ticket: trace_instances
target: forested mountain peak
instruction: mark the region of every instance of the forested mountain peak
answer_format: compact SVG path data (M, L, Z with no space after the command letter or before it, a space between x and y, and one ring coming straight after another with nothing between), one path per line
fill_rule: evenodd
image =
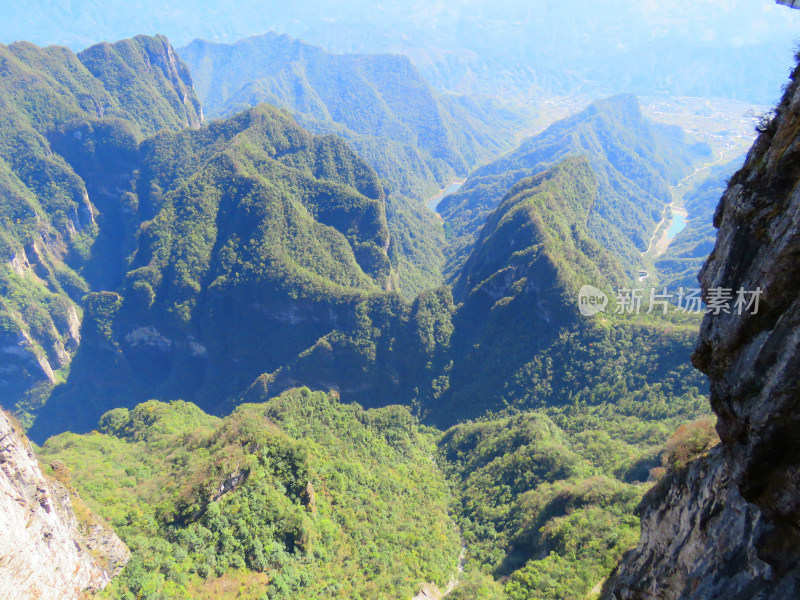
M520 132L528 128L529 112L501 104L490 98L475 98L435 92L405 56L386 54L335 54L289 36L267 33L228 44L196 40L178 51L191 67L197 91L209 115L224 116L265 101L289 109L301 125L318 134L332 133L343 137L386 183L389 224L392 235L390 255L396 270L400 291L410 300L423 289L438 286L442 281L444 235L441 222L422 204L457 177L464 177L470 169L512 147Z
M95 77L120 96L120 101L131 110L147 114L152 118L163 119L170 113L185 114L185 121L179 124L198 128L203 118L200 103L194 93L193 82L188 68L180 59L165 36L140 36L110 44L106 42L89 47L78 54L78 58ZM168 105L147 106L138 99L147 88L162 90ZM153 133L156 129L165 127L167 122L156 121L151 129L147 129L143 133Z
M454 285L457 300L474 292L473 286L486 284L495 272L501 272L513 262L519 261L528 252L540 253L560 269L559 281L564 293L576 293L580 282L594 281L596 285L625 282L626 278L616 259L588 235L590 216L596 205L597 185L594 173L588 160L583 156L569 157L543 173L519 181L509 191L496 210L487 218L472 252Z
M60 378L58 370L67 367L80 339L80 300L96 284L118 281L122 258L115 216L120 210L119 196L130 180L136 146L148 134L165 128L174 130L199 124L202 115L186 67L177 57L166 39L140 36L132 40L95 46L78 55L60 46L41 48L23 41L0 47L0 210L0 251L3 255L0 284L3 291L0 306L0 335L4 347L19 349L6 355L10 365L0 376L0 389L10 405L36 406Z
M383 189L374 171L335 136L315 136L302 129L285 110L262 105L223 121L214 121L201 128L159 133L140 144L133 154L134 174L121 199L125 203L117 223L124 245L132 248L119 287L91 293L85 302L84 338L67 386L52 397L46 408L50 416L37 422L35 434L57 426L64 411L74 413L77 405L84 414L83 427L89 427L117 398L142 399L155 395L177 398L197 398L218 409L221 400L244 387L261 373L272 370L312 344L348 314L361 298L392 288L391 267L387 253L389 241ZM81 403L79 397L88 392L97 399L94 406ZM104 376L98 377L97 367L106 364Z
M98 431L84 436L67 433L49 439L41 453L45 462L66 461L81 490L92 489L93 507L129 540L134 556L128 569L110 586L111 598L150 594L168 598L211 597L264 597L287 599L300 593L331 598L410 598L424 580L444 585L457 562L459 543L457 530L448 516L447 487L430 455L435 451L433 436L416 422L407 409L396 406L367 411L356 405L339 404L335 395L299 389L265 402L240 406L224 420L206 415L195 406L184 402L147 402L134 408L112 410L101 419ZM126 498L116 502L122 481Z
M638 101L632 95L621 95L596 101L580 112L555 123L542 132L522 142L518 148L497 160L475 170L458 193L448 196L439 207L452 232L447 275L452 278L468 254L477 233L490 211L498 205L506 191L520 179L536 174L569 156L583 155L588 158L598 185L596 204L588 224L589 233L619 258L628 272L632 272L641 251L645 250L652 230L658 221L665 205L671 202L670 186L687 174L698 160L711 154L709 146L692 141L680 128L662 125L643 117Z

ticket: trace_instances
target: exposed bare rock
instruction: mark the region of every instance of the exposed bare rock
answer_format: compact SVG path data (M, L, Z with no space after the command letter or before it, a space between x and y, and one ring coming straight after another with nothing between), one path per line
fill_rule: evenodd
M138 327L130 331L125 337L125 341L133 347L145 346L153 348L163 352L169 352L173 345L173 341L163 335L153 326L147 326L143 327Z
M68 334L68 346L70 350L76 350L80 340L80 330L81 322L74 305L70 303L67 313L65 323Z
M743 167L730 182L714 216L719 232L716 247L699 275L706 299L713 289L730 289L735 300L738 290L762 290L757 313L753 306L740 312L732 302L728 313L706 314L693 362L711 378L711 406L718 416L718 431L722 444L681 472L671 473L648 494L642 504L642 540L637 548L626 555L602 595L614 599L768 600L800 599L800 366L800 68L796 70L772 121L765 124Z
M103 589L129 559L130 554L119 538L81 505L80 520L73 509L80 500L67 486L55 479L44 476L28 442L0 410L0 598L7 600L66 600L84 598L87 591ZM59 465L54 465L54 471L58 474Z
M17 331L11 331L0 335L0 356L5 364L3 370L27 370L31 376L39 380L45 380L53 383L57 380L54 371L47 358L37 347L31 336L19 326ZM2 380L0 380L0 388L2 385Z
M18 252L12 253L9 261L9 265L12 271L19 277L24 277L31 267L23 248Z

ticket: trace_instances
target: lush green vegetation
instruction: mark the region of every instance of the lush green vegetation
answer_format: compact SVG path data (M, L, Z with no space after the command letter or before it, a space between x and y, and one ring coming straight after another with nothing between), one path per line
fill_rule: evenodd
M40 460L61 480L71 481L88 507L112 526L130 547L134 558L101 597L126 599L239 598L409 598L422 582L458 582L450 597L477 600L541 599L578 600L592 596L622 553L638 541L638 521L634 509L663 465L677 469L715 442L708 418L680 425L708 410L705 403L678 398L666 407L654 401L570 405L465 422L442 433L421 426L404 407L364 410L360 406L339 404L338 396L301 388L264 403L244 404L224 419L209 416L190 403L149 401L133 409L114 409L102 417L97 431L80 435L67 433L51 438L39 451ZM467 548L464 573L456 570L461 543Z
M438 397L429 404L429 418L447 426L464 417L476 418L488 410L499 410L504 407L531 408L569 404L578 400L593 404L622 401L633 393L666 402L677 396L698 395L705 387L704 379L688 364L698 324L698 317L652 314L616 315L613 294L606 312L588 319L578 313L578 290L587 283L608 291L625 285L628 280L616 257L589 235L586 225L597 183L587 160L572 157L536 177L520 180L488 219L453 289L460 304L453 317L453 333L442 361L445 367Z
M133 148L131 161L137 168L117 216L117 248L133 248L131 257L118 257L126 273L120 284L120 305L111 317L89 311L83 328L95 329L94 317L99 318L115 342L86 340L76 358L69 385L57 391L49 405L47 418L34 428L34 436L45 437L60 420L56 415L69 413L72 425L87 430L104 412L120 403L129 407L150 397L193 399L218 412L225 399L244 389L258 376L284 365L332 330L334 322L346 319L357 303L394 285L387 249L389 241L383 190L375 172L334 136L313 136L298 126L285 111L263 106L197 130L163 131ZM86 173L91 173L91 154L82 146L69 154ZM107 365L98 377L97 364Z
M40 453L45 464L66 465L85 502L113 526L133 551L133 559L102 597L145 600L191 598L355 598L374 599L411 597L423 581L446 582L456 566L459 549L458 534L448 515L448 490L433 460L434 438L402 407L365 411L356 405L340 405L335 396L300 388L264 404L243 405L224 419L208 416L192 404L148 402L132 410L116 409L103 416L98 432L82 435L64 434L50 439Z
M66 433L49 439L38 454L56 477L75 486L85 504L115 529L131 549L134 558L101 597L125 599L242 598L410 598L422 582L458 583L448 597L476 600L530 599L577 600L593 596L620 556L638 540L637 503L664 468L681 468L716 442L709 417L686 423L709 409L698 397L673 398L668 402L635 396L594 405L578 400L566 406L523 411L510 408L495 417L459 424L442 433L419 425L406 408L393 406L365 411L359 405L339 403L338 396L300 388L263 403L264 394L251 390L253 403L243 404L225 419L207 415L192 403L153 401L104 414L97 431L81 435ZM464 572L456 570L461 543L466 549Z
M177 59L165 38L140 37L117 44L92 47L79 56L62 47L40 48L24 41L0 47L0 208L0 319L4 341L21 351L6 357L10 364L0 382L4 406L15 408L28 424L53 384L63 379L78 342L79 301L93 283L120 278L117 259L98 266L92 257L119 254L119 244L107 243L115 232L104 227L109 224L107 195L118 186L123 164L137 140L161 128L177 129L198 122L199 104L194 96L185 66ZM150 68L151 60L160 68Z
M632 401L591 406L578 402L568 407L543 409L485 421L469 422L451 428L440 439L440 456L454 487L457 517L468 552L464 590L454 592L453 598L496 599L580 600L598 595L601 584L622 554L638 542L639 524L635 509L643 493L651 486L650 472L659 475L662 450L667 442L663 463L672 465L676 455L685 458L706 448L709 440L708 418L669 435L683 421L709 410L703 401L676 399L665 406L656 400ZM493 584L487 575L499 580Z
M188 68L178 57L167 39L163 36L139 36L112 44L104 43L96 44L79 53L78 58L85 67L114 97L134 122L141 123L143 135L150 135L162 129L178 129L188 126L196 127L200 125L202 110L193 89L193 83ZM105 108L99 107L99 117L106 116Z
M290 109L301 125L317 134L335 134L344 138L387 184L387 210L392 241L390 252L400 290L409 300L422 290L441 284L444 240L442 224L422 203L456 176L465 176L469 169L509 149L519 130L526 125L526 116L495 104L452 95L437 95L406 57L397 55L333 54L285 35L269 34L251 37L229 45L196 40L178 52L192 69L196 89L209 116L226 116L263 102Z
M671 202L669 186L689 172L695 160L710 154L708 146L691 142L680 129L662 125L643 118L636 99L631 96L617 96L595 102L582 112L557 122L541 133L525 141L513 152L476 170L458 192L446 198L440 206L450 241L446 274L449 280L455 279L489 213L497 207L509 189L519 180L539 173L569 156L587 156L597 181L597 195L586 224L589 234L621 260L630 275L639 263L639 253L646 249L651 234L665 205Z
M245 396L249 397L253 390L270 390L274 393L303 381L322 387L335 385L347 399L371 406L381 406L392 398L400 398L419 409L430 391L435 394L439 380L443 352L447 349L453 332L452 315L454 309L451 290L444 287L423 292L410 305L398 294L382 295L367 299L355 306L354 314L287 365L258 379Z
M515 270L534 275L547 270L547 266L536 264L546 262L557 279L556 283L564 293L574 294L580 287L579 282L594 282L595 286L618 285L626 280L625 273L614 256L588 234L587 225L595 205L598 188L591 166L587 159L581 156L568 158L534 177L522 179L511 188L487 220L469 258L454 285L454 292L459 299L465 299L490 285L493 277L512 266Z

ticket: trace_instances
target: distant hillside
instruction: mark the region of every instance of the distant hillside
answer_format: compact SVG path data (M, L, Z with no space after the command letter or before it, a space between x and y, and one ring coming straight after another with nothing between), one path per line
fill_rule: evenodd
M452 387L445 398L456 396L463 401L480 390L494 398L516 368L539 349L549 346L561 330L573 325L581 318L576 309L577 289L588 283L600 288L617 287L626 281L625 273L611 253L589 236L587 225L598 194L598 186L589 162L583 157L567 159L545 172L517 182L485 222L471 253L454 284L455 300L462 303L454 318L453 348L459 355L450 377ZM447 415L447 402L443 401L435 406L436 414Z
M445 390L430 406L430 419L448 425L457 417L478 416L487 410L510 406L524 408L562 404L581 398L590 404L622 398L635 386L684 373L685 379L671 389L678 395L703 386L701 378L691 376L691 369L686 363L696 325L672 323L655 318L621 318L614 314L615 303L611 290L625 286L630 280L614 253L590 236L591 216L601 199L601 187L589 160L581 157L566 159L539 175L519 181L488 217L469 256L454 283L454 294L459 306L453 317L453 334L450 340L450 363ZM611 295L606 312L596 317L581 317L577 307L579 289L586 283L607 291ZM596 387L615 378L618 389ZM609 223L609 233L619 235ZM633 352L625 351L632 346L639 348Z
M498 131L492 131L491 127L503 126L509 134L514 123L504 122L498 118L506 115L489 113L475 103L459 103L435 93L405 56L384 54L333 54L289 36L271 33L245 39L230 45L196 40L178 51L191 70L197 92L209 117L225 116L261 102L270 102L293 110L304 125L314 121L338 123L356 134L389 139L400 144L416 148L429 158L441 160L459 174L507 145ZM454 120L470 113L474 119L464 122Z
M596 201L598 185L586 158L568 158L547 171L517 183L485 222L475 246L453 286L425 292L410 304L392 296L375 296L357 305L354 318L343 322L286 365L257 379L243 398L248 401L253 393L273 395L296 385L339 390L343 398L373 406L407 397L429 421L444 426L506 408L518 410L583 402L589 404L621 402L635 392L642 401L662 402L666 396L696 396L705 384L688 363L697 326L697 318L662 319L658 315L635 317L615 316L613 295L606 313L594 318L582 317L577 309L578 291L585 283L610 291L631 281L615 256L589 235L586 223Z
M580 281L595 281L596 285L625 282L625 274L612 254L589 236L587 232L592 213L597 209L598 185L590 163L584 156L566 158L550 169L533 177L522 179L511 188L494 211L490 214L481 230L473 250L454 284L454 295L458 301L477 297L480 292L485 296L503 296L503 289L511 289L514 280L529 275L545 274L549 270L558 271L560 292L577 293ZM495 279L502 273L501 282Z
M627 271L632 272L638 261L638 253L644 250L666 204L672 201L668 187L690 171L694 161L711 154L708 146L690 141L680 129L656 123L643 117L636 99L631 96L617 96L596 102L580 113L555 123L543 132L527 140L511 153L474 171L458 193L446 197L438 208L445 219L450 244L446 274L450 280L454 279L487 216L517 181L540 172L568 156L586 155L598 183L597 199L586 224L590 235L618 257Z
M227 116L264 101L291 110L300 124L315 133L340 135L388 182L387 210L392 234L390 253L398 268L400 288L407 297L441 282L443 236L440 222L420 202L433 195L453 178L466 176L468 170L510 148L525 125L525 118L491 101L435 93L406 57L386 54L333 54L289 36L271 33L245 39L230 45L197 40L178 51L191 69L195 87L209 117Z
M713 168L706 179L684 197L684 206L688 213L686 227L671 242L665 253L657 259L655 263L660 283L674 290L679 287L698 288L698 274L703 263L713 249L717 234L713 224L715 211L729 179L741 165L743 160L741 157L725 165Z

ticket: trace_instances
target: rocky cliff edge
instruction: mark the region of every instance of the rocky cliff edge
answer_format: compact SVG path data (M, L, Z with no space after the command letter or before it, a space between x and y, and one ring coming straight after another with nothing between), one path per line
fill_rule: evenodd
M75 492L59 480L69 476L61 464L52 464L53 476L45 476L26 438L6 414L0 411L0 598L7 600L67 600L85 598L91 591L103 589L130 559L130 553L121 540L84 506Z
M774 600L800 599L800 66L794 70L783 98L772 117L761 120L760 133L742 169L732 178L713 219L719 230L716 246L699 275L707 302L721 294L732 296L725 309L705 315L693 363L710 378L712 408L717 415L720 444L682 470L669 473L646 496L641 505L642 537L638 547L627 554L606 584L602 598L618 600L679 599ZM735 306L739 290L758 293L759 307Z

